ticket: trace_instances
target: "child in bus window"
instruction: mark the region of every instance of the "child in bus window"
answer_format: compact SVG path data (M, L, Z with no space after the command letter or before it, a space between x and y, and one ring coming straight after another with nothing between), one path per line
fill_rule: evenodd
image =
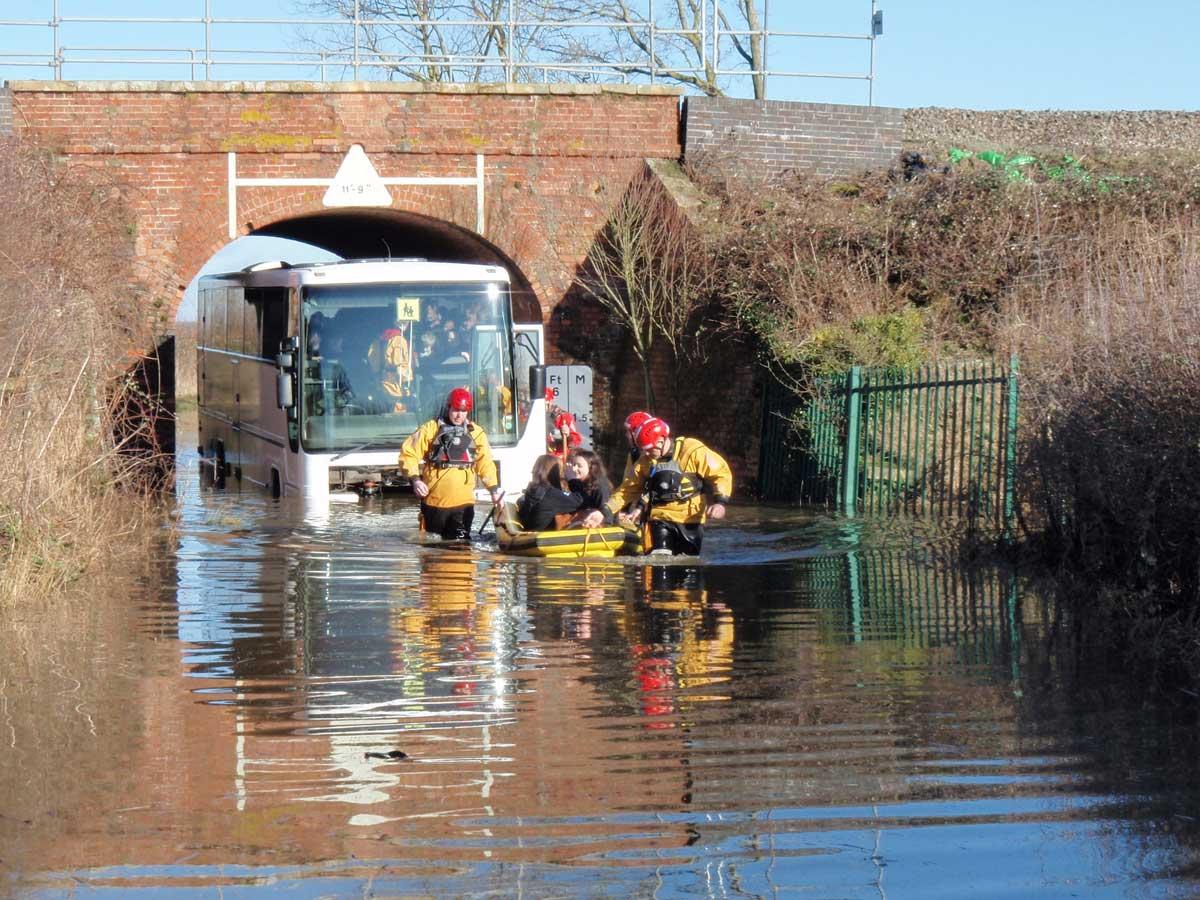
M443 318L441 309L438 304L431 302L426 302L422 310L422 318L417 327L416 331L422 359L432 362L441 362L443 355Z
M462 348L460 342L460 332L453 318L447 317L443 319L441 347L444 351L447 358L458 355L462 353Z

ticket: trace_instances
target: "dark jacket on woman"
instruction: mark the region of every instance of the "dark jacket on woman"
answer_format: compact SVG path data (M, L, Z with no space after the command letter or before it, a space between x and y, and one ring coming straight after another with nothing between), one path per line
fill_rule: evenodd
M573 514L583 506L583 499L578 493L566 493L548 484L531 484L526 490L518 506L517 513L523 529L529 531L554 530L555 515L566 514Z
M598 477L594 485L589 489L582 480L572 479L568 482L570 490L581 497L582 501L580 508L586 510L596 509L602 512L604 516L604 522L607 526L613 522L613 515L607 508L608 501L612 492L612 487L607 478Z

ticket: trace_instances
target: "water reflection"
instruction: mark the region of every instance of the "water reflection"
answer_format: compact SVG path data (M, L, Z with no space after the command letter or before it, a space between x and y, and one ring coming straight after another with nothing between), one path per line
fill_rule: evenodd
M1195 730L1152 727L1178 713L1149 707L1133 690L1082 690L1104 674L1072 668L1044 637L1040 609L1006 570L968 566L925 545L774 510L742 510L712 537L703 560L656 567L620 561L542 562L416 543L415 511L402 499L333 508L324 521L305 520L284 502L200 492L183 478L175 545L137 593L95 597L91 635L62 621L25 621L0 637L0 731L3 861L23 887L50 896L84 888L192 892L218 887L294 887L324 893L767 894L802 889L819 896L1186 893L1193 884L1193 790L1178 767L1195 756ZM38 667L52 655L55 675Z

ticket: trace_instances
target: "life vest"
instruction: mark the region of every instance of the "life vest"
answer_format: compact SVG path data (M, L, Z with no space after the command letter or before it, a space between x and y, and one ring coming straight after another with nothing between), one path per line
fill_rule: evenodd
M686 501L700 493L704 486L703 479L697 474L683 471L676 460L683 438L676 438L670 457L661 459L652 467L646 485L651 504L656 505Z
M470 423L455 425L440 421L438 431L431 442L429 451L426 458L429 463L436 467L446 467L467 468L474 464L476 445L470 430Z
M387 330L368 348L367 359L373 371L384 383L392 394L405 393L413 380L413 364L411 348L402 331L392 328Z

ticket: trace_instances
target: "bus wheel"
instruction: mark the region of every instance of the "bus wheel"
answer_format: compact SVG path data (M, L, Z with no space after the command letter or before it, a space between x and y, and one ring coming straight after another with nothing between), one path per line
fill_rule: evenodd
M278 469L271 469L271 497L278 500L282 494L280 477Z

